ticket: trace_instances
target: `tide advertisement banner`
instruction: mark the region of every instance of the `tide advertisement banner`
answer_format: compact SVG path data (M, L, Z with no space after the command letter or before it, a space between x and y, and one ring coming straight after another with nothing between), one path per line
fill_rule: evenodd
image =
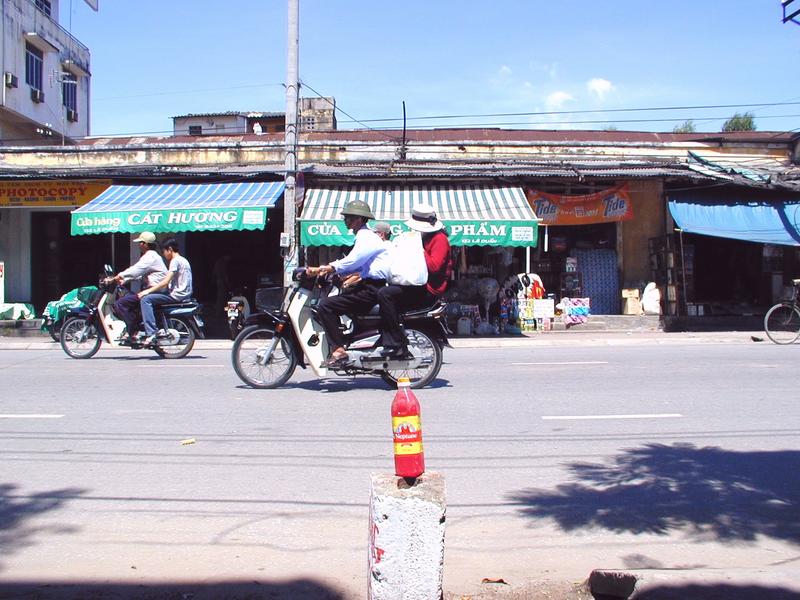
M27 208L40 207L75 207L84 205L104 191L111 185L111 180L71 180L49 181L0 181L0 207L23 207Z
M633 208L627 184L622 185L589 195L561 195L547 193L532 189L526 189L526 194L528 201L535 213L541 220L540 225L576 225L623 221L633 219Z

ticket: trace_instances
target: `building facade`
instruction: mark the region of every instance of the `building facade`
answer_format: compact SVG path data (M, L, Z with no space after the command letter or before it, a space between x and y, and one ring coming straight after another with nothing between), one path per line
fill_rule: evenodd
M225 112L189 114L173 116L173 135L178 136L218 136L252 134L280 133L285 131L285 112L249 112L227 111ZM335 98L301 98L299 102L299 130L307 132L314 131L323 132L336 130Z
M309 131L301 134L299 158L305 202L299 227L304 248L328 259L346 242L330 233L342 225L336 204L353 197L371 197L388 220L402 221L407 208L391 213L399 198L423 197L441 204L442 218L463 238L470 211L478 207L486 209L485 223L473 224L473 238L485 229L493 239L467 241L459 248L458 273L467 283L452 288L461 295L453 301L468 303L473 290L468 280L490 277L502 282L516 272L539 274L549 294L593 297L593 311L605 315L622 311L621 290L654 281L663 289L665 314L684 315L695 305L731 305L737 301L755 311L772 301L784 282L798 274L800 239L777 251L767 239L726 239L720 220L714 233L706 235L696 229L695 205L708 204L715 212L759 203L766 210L800 204L800 179L796 170L798 135L770 132L680 134L612 131L554 131L455 129L428 131ZM211 188L217 182L281 182L284 142L282 133L245 134L200 140L192 136L87 140L72 148L7 148L0 152L0 179L10 186L17 180L39 178L44 182L68 182L78 178L95 184L140 186L152 198L152 186L180 182ZM33 300L37 307L46 299L37 265L56 263L79 254L89 275L107 256L121 266L130 258L130 227L78 234L68 208L46 216L39 214L56 209L0 209L0 260L6 260L7 296L19 301ZM212 237L216 248L225 248L240 268L239 280L253 289L264 274L280 282L280 206L270 206L261 230L235 231L187 230L186 251L199 258ZM503 199L527 202L541 220L538 229L514 239L515 223L508 226L511 244L503 244L495 234L505 227L500 210ZM33 233L36 227L59 228L57 241ZM214 272L214 256L199 259L198 272ZM214 283L199 280L198 290L213 295ZM307 214L311 198L319 207L316 216ZM132 215L145 230L143 213ZM571 208L559 217L558 205ZM74 206L92 198L73 198ZM36 223L51 218L55 224Z
M89 49L58 24L59 0L3 0L0 33L0 63L3 79L0 95L0 144L25 146L69 143L73 140L88 136L91 81Z

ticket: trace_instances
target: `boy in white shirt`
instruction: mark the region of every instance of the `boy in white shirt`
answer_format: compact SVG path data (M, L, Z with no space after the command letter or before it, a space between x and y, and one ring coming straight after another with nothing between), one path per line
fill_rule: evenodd
M192 271L188 260L180 255L178 242L174 239L169 239L163 243L163 255L169 266L166 276L157 284L139 292L142 313L146 337L145 344L152 344L159 337L167 337L166 331L161 330L157 331L154 307L160 305L179 302L190 298L192 294ZM167 294L159 290L168 289Z

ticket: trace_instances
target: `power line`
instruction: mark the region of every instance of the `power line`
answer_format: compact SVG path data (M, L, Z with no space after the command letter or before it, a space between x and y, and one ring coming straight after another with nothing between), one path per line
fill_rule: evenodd
M284 83L266 83L262 84L258 84L222 87L216 88L209 88L190 90L159 92L144 94L121 96L117 96L93 98L94 101L100 101L126 99L130 99L172 95L178 95L217 91L226 91L236 89L243 89L269 87L273 87L278 86L283 87Z
M800 105L799 101L791 101L787 102L780 102L749 104L696 105L659 107L622 108L614 109L596 109L561 111L544 111L501 113L442 115L408 117L407 121L418 120L452 119L471 118L509 117L530 116L553 116L600 113L611 113L630 112L695 110L741 108L757 108L781 106L791 106ZM402 122L402 118L389 118L367 119L356 121L362 124L370 122Z
M308 88L320 98L329 103L335 110L340 112L352 120L349 122L355 122L362 125L366 128L376 132L396 142L402 142L399 138L393 136L389 136L369 126L364 122L354 118L354 117L329 100L328 97L324 96L304 81L301 79L301 85Z

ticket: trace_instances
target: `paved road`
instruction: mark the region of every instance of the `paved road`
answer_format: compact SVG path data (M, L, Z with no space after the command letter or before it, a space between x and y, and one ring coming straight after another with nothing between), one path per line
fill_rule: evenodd
M750 342L741 336L717 343L682 340L667 344L647 340L637 343L451 349L437 385L421 392L428 469L444 472L449 490L445 588L454 595L479 593L483 577L506 579L514 591L573 585L595 568L625 568L637 573L653 589L668 583L773 587L785 594L800 593L796 575L800 562L800 407L797 401L797 366L800 348ZM259 591L288 597L336 595L361 598L366 584L366 508L370 472L391 470L389 404L393 394L374 379L316 381L300 370L284 390L258 391L242 387L229 366L227 351L206 348L181 361L161 361L145 353L103 350L90 361L73 361L56 349L0 350L0 590L18 594L22 583L98 581L119 591L126 585L184 582L195 598Z

